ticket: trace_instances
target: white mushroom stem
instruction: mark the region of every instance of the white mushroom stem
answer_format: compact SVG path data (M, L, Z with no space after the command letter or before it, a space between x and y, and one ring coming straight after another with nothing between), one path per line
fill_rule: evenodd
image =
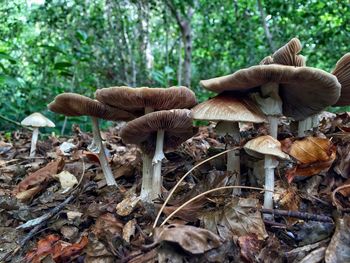
M275 169L278 165L278 161L273 157L269 155L265 155L265 161L264 165L265 171L265 190L270 190L268 191L265 191L264 196L264 208L271 209L273 209L273 192L268 192L271 191L274 191L274 171Z
M318 118L318 114L316 114L314 115L309 117L305 119L298 122L298 137L302 137L306 135L305 131L313 130L315 127L315 130L317 130L319 123Z
M283 115L282 114L282 101L279 95L279 87L278 83L273 82L269 82L261 86L261 95L258 93L252 93L252 97L259 105L261 109L268 117L270 125L269 126L269 132L272 137L277 138L278 126L279 116Z
M107 158L105 154L105 149L102 140L99 127L98 118L92 117L91 116L92 122L92 127L94 144L98 147L97 152L98 154L101 167L106 180L107 185L113 185L117 186L117 184L114 177L111 169L108 162Z
M31 142L30 154L29 157L31 158L35 157L36 151L36 146L38 138L39 130L39 128L37 127L33 127L33 130Z
M161 171L162 161L165 157L163 150L164 138L164 130L158 130L157 133L156 147L154 156L152 160L153 168L153 180L152 184L153 186L153 190L152 197L154 198L158 197L161 193L162 179L161 175Z
M147 202L151 202L152 200L152 175L153 170L152 169L152 157L149 155L143 152L142 157L143 162L142 179L141 192L140 197L143 201Z
M235 185L240 185L241 178L240 173L240 151L238 148L237 150L228 152L227 155L227 171L231 173L232 175L230 184ZM238 122L234 122L222 121L217 124L217 125L215 129L219 135L224 136L228 134L232 136L235 142L235 145L238 145L240 141L240 137L239 126ZM241 192L241 190L237 188L232 190L232 194L235 195L239 195Z
M143 162L142 175L141 191L140 198L145 202L151 202L153 198L152 191L153 193L153 187L152 183L153 179L153 174L152 157L149 155L143 152L142 157ZM150 107L145 107L144 112L145 115L154 111L154 109Z

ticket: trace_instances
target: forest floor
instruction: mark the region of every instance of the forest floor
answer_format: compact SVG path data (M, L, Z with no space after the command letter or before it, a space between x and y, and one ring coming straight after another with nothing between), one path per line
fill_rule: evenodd
M91 135L74 126L72 137L52 137L39 141L36 158L28 158L31 133L26 131L0 135L0 262L70 262L277 262L350 262L350 115L345 113L323 119L317 136L300 139L293 137L287 126L281 126L279 135L284 151L292 155L292 161L281 162L277 172L274 197L276 210L262 211L263 192L250 189L242 189L239 196L232 195L232 190L220 190L200 197L181 209L162 226L162 222L177 208L188 200L208 190L229 184L231 175L225 171L225 154L202 164L203 160L224 151L227 147L215 134L211 126L200 128L198 133L175 151L167 153L162 169L164 192L153 204L143 203L139 198L142 164L141 153L135 146L122 144L117 128L112 128L102 134L105 139L111 166L119 187L106 186L97 155L86 150L92 139ZM248 156L242 148L241 183L246 186L263 187L261 173L252 173L250 168L260 161ZM182 176L197 164L201 164L187 176L175 191L155 227L153 227L158 211L170 191ZM241 145L258 134L266 134L266 128L252 129L243 126ZM274 217L263 216L262 212L274 212Z

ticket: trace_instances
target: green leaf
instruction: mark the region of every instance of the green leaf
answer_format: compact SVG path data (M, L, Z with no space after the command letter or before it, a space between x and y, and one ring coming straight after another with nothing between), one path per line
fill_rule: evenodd
M17 63L17 61L9 55L8 54L4 52L0 52L0 59L5 59L11 62L11 64L13 64Z
M57 70L64 69L68 68L72 66L73 66L73 64L69 62L58 62L54 64L54 69L59 69Z

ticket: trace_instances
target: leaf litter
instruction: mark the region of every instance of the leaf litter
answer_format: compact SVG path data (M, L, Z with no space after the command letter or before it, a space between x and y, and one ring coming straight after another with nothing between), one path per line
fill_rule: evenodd
M28 159L30 134L25 131L13 133L11 137L0 134L0 240L0 261L58 262L163 262L170 259L174 262L316 262L349 262L349 239L350 183L349 179L350 119L348 114L324 115L317 137L311 136L300 139L290 136L281 141L285 152L294 157L292 162L282 164L277 172L276 190L274 196L276 208L272 211L276 221L263 220L261 203L263 198L261 193L243 189L241 196L232 196L232 191L223 190L201 197L179 211L164 226L152 228L156 215L165 199L178 180L195 165L207 158L223 151L227 147L210 126L200 128L198 133L175 151L166 154L167 159L162 170L164 186L163 193L153 204L146 204L139 200L142 161L140 151L132 145L124 145L118 135L118 128L113 128L103 134L112 170L119 185L118 189L106 185L99 164L98 156L88 151L87 147L91 141L91 135L83 132L75 125L72 138L51 138L39 142L37 159ZM171 197L160 218L160 222L182 204L201 193L214 188L226 186L230 179L225 170L225 154L199 166L183 181ZM261 179L252 177L252 159L242 152L242 185L263 187ZM248 125L242 134L244 140L254 137L265 128L253 130ZM37 222L24 229L15 229L29 222ZM287 127L280 127L288 134L292 134ZM316 221L320 218L328 218L332 221Z

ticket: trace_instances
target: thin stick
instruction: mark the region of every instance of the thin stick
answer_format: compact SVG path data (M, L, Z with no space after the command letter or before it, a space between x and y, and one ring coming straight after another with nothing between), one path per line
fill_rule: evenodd
M276 215L291 217L307 220L323 222L335 223L334 222L332 218L328 216L320 215L304 212L287 210L271 209L261 208L260 211L265 214L269 214Z
M33 129L29 127L25 126L20 123L10 119L2 115L0 115L0 118L5 120L9 122L18 126L20 126L24 128L32 131Z
M224 151L211 157L204 160L193 167L180 179L170 192L168 196L164 202L161 208L158 213L154 223L153 226L154 229L157 225L159 219L165 207L172 195L180 184L186 177L188 175L194 170L198 167L207 162L215 158L227 153L231 151L237 150L240 147L234 147L234 148Z
M339 187L335 189L332 193L332 200L333 204L337 207L338 210L344 210L337 200L335 194L336 196L336 193L343 189L348 188L350 187L350 184L346 184L346 185L339 186Z
M225 187L220 187L209 190L198 195L194 197L187 201L170 214L162 223L160 226L162 226L174 215L179 211L190 203L205 195L210 193L213 192L226 189L231 189L240 188L256 190L263 191L271 191L262 188L245 186L223 186Z

